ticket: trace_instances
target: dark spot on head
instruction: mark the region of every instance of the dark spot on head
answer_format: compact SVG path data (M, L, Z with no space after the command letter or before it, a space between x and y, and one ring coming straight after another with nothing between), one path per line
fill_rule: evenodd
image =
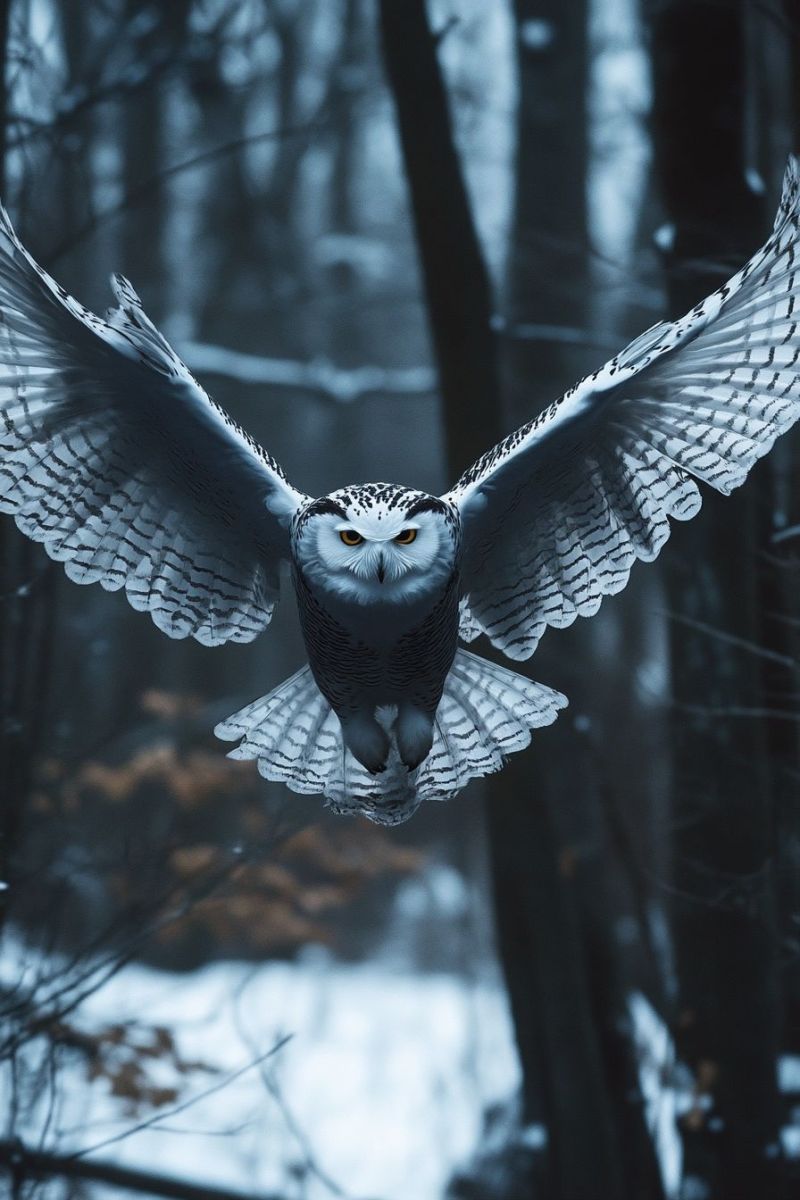
M406 511L407 517L412 517L425 512L436 512L441 513L446 511L447 507L444 502L433 496L423 496L411 505Z
M331 515L346 519L347 515L345 509L339 504L328 497L321 497L310 504L305 511L305 515L309 516L316 515Z

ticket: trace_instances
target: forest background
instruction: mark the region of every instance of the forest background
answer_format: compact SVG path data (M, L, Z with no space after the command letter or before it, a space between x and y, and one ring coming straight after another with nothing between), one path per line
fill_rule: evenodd
M255 645L214 650L167 639L116 596L74 586L6 521L0 529L0 646L2 650L0 1064L3 1101L0 1167L16 1197L224 1196L591 1200L745 1200L796 1195L800 1149L800 665L798 437L786 438L730 501L707 496L703 513L591 621L547 635L530 672L570 696L570 709L499 776L389 832L326 815L317 799L291 795L224 757L213 723L294 671L304 655L290 602ZM0 191L22 237L42 263L88 306L104 312L111 270L129 275L152 316L203 383L310 494L378 477L440 493L473 458L656 320L683 312L731 273L767 236L788 152L800 149L800 22L792 0L569 0L173 0L8 0L0 5Z

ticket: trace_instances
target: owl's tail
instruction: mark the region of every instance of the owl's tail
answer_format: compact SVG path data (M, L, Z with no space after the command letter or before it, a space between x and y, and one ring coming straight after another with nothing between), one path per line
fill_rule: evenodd
M394 709L379 709L376 715L389 734L393 744L385 772L372 776L345 747L339 720L319 690L307 666L269 693L216 726L215 733L223 740L243 739L228 757L239 759L256 759L261 776L284 783L295 792L325 795L329 808L338 813L363 815L382 825L396 825L409 818L424 799L444 800L460 792L469 780L501 770L507 755L529 745L532 729L551 724L568 701L562 694L459 648L447 678L442 699L436 712L432 750L416 770L409 772L401 762L392 736Z

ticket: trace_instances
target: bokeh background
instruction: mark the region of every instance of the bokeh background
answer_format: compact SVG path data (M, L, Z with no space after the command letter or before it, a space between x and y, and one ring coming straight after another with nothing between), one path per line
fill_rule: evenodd
M548 635L527 671L570 695L570 708L500 775L390 831L337 817L226 759L212 725L298 668L304 656L289 589L268 632L254 644L213 649L168 640L118 596L74 586L6 520L0 532L0 645L2 649L0 1057L0 1189L17 1198L103 1200L140 1193L200 1200L353 1197L362 1200L787 1200L800 1190L800 911L799 442L788 437L730 501L713 498L594 620ZM438 493L477 455L658 319L684 311L730 274L767 236L787 155L800 138L800 22L792 0L349 0L4 0L0 5L0 180L6 204L25 243L73 294L100 313L110 301L108 274L121 269L198 378L311 495L354 481L392 479Z

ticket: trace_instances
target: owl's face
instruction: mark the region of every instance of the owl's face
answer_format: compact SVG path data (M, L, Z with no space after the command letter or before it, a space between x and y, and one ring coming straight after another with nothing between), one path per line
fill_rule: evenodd
M295 558L307 580L330 593L355 603L409 602L436 589L449 579L456 565L459 542L458 517L449 505L432 496L396 485L370 484L340 490L312 503L301 515L294 530Z

